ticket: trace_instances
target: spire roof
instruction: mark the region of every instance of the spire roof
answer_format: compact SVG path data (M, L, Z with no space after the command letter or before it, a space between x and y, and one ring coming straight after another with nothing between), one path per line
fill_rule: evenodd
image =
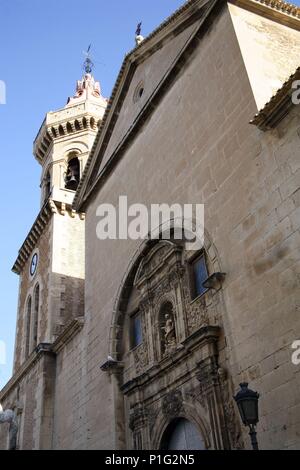
M98 104L105 102L107 102L101 94L101 89L99 81L96 81L91 73L86 72L83 76L82 79L77 81L76 86L76 91L74 97L69 97L67 103L66 107L74 105L84 101L89 100L93 101Z

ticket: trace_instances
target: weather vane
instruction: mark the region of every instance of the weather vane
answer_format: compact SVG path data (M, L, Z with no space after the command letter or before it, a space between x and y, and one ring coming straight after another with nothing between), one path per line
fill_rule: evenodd
M135 35L135 39L136 45L137 47L144 39L144 38L141 34L141 30L142 22L141 22L139 23L138 23Z
M90 43L86 52L84 52L84 54L86 57L85 61L84 62L83 67L85 71L87 74L91 74L94 66L93 60L92 62L90 55L91 45Z
M138 23L136 31L136 36L140 36L141 34L141 30L142 22Z

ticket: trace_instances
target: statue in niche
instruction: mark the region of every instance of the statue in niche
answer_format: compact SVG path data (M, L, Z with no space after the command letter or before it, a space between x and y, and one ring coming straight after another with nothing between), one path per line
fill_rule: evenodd
M162 311L162 324L161 328L162 332L162 341L163 353L167 353L175 346L176 342L175 324L172 312L173 308L171 304L167 303Z
M170 315L171 314L165 314L165 326L162 327L163 332L164 330L165 342L167 344L174 344L175 342L175 326L173 320Z

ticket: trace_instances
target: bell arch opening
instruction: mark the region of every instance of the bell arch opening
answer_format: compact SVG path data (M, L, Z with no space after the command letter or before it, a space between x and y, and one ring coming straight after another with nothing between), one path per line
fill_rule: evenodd
M79 160L77 156L72 156L69 160L67 170L65 177L65 189L76 191L77 188L80 181L80 164Z

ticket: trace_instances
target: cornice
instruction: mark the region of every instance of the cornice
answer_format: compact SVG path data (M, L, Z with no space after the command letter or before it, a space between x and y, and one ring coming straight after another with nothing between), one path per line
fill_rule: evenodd
M40 343L35 349L24 363L16 372L13 376L0 392L0 402L4 400L5 398L22 378L32 369L37 362L41 360L41 358L48 354L52 355L53 353L51 349L51 344L45 343Z
M76 213L72 208L70 204L62 203L64 202L54 201L53 199L49 198L45 203L41 209L26 238L18 253L18 256L12 268L12 271L17 274L20 274L25 264L31 255L50 220L53 214L65 215L67 211L70 212L71 217L73 217L77 214L80 219L84 221L85 215L84 213Z
M208 325L202 327L187 338L182 342L180 347L170 356L168 356L157 363L156 363L144 373L128 381L121 386L121 390L126 394L138 387L140 387L149 382L157 379L157 376L164 376L166 373L171 371L176 365L182 361L186 361L187 353L190 353L201 346L211 344L216 345L219 339L221 332L221 327L214 325ZM198 367L195 363L195 369ZM187 373L191 373L190 369Z
M265 17L273 19L281 23L291 27L295 26L299 28L300 13L300 9L298 6L278 0L229 0L229 2Z
M25 264L30 256L42 234L45 228L48 224L52 216L52 214L57 212L57 208L54 202L50 199L48 199L43 206L40 211L24 242L19 251L18 256L12 268L12 271L18 274L20 274Z
M43 123L33 144L33 152L36 159L40 164L44 161L52 147L54 142L59 141L68 137L73 137L82 133L91 132L89 133L96 134L100 125L102 116L104 113L102 108L98 107L102 110L102 114L97 114L88 110L82 109L84 110L75 115L68 115L67 113L70 109L60 111L61 112L65 112L65 116L62 118L58 118L54 117L60 112L58 111L49 113ZM83 104L80 106L84 106L84 102Z
M57 354L58 353L72 340L83 327L84 325L84 317L78 317L73 319L72 319L63 330L56 340L55 341L52 346L52 351Z
M260 110L250 122L250 124L256 125L260 130L265 131L269 130L276 127L279 122L286 116L294 105L293 104L291 94L295 91L292 87L293 82L300 79L300 67L298 67L294 74L292 74L289 78L262 109Z

